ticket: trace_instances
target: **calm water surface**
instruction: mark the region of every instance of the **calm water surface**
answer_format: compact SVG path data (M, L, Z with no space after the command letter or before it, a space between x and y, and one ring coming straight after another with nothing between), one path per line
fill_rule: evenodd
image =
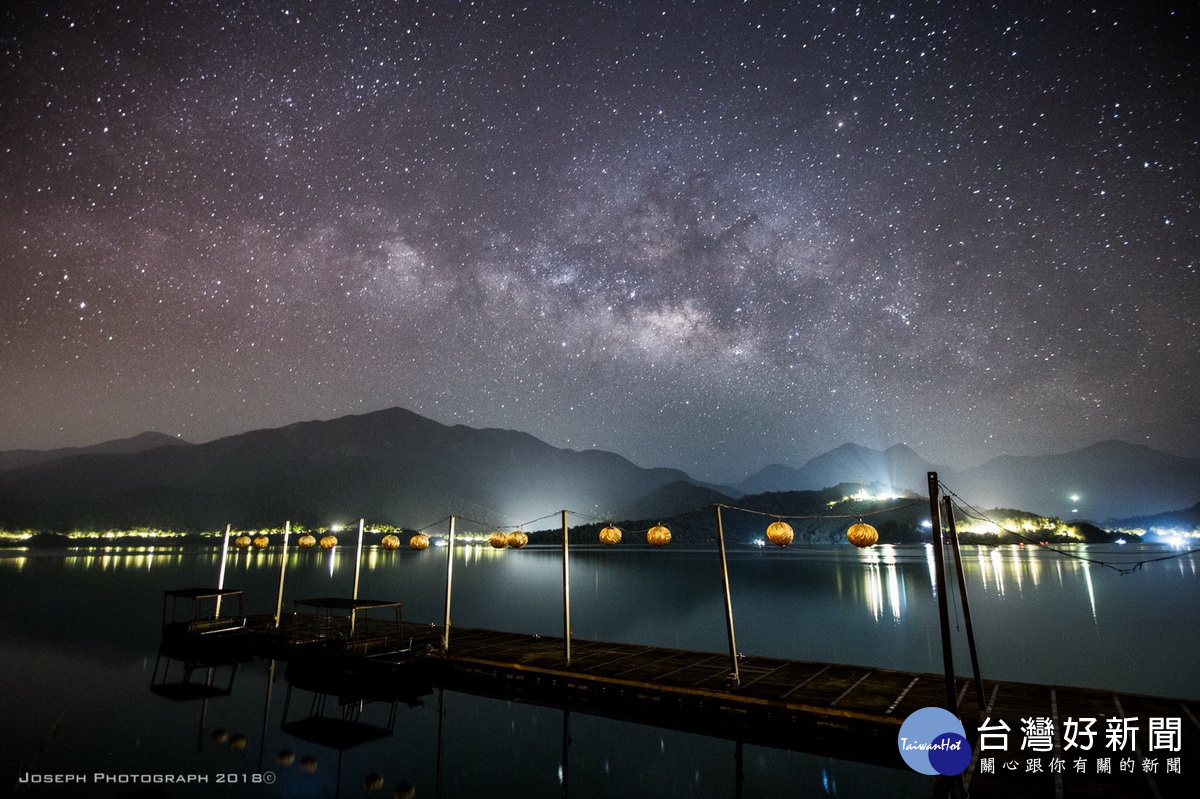
M214 673L215 684L232 686L230 696L179 703L151 693L164 589L216 584L220 554L216 548L78 549L49 552L0 550L0 720L0 755L6 792L19 775L170 774L208 776L207 786L15 786L28 796L391 796L394 785L407 780L419 796L726 797L814 796L920 797L930 785L922 775L592 717L451 692L416 707L398 706L393 735L339 752L285 734L280 724L308 712L311 695L296 692L289 706L282 671L262 660ZM984 677L1094 687L1195 699L1200 695L1200 557L1193 555L1152 563L1129 576L1031 547L967 547L963 552ZM751 654L939 672L941 653L929 547L824 548L740 549L729 556L738 650ZM718 560L710 549L573 549L571 565L572 626L576 637L726 652ZM454 624L561 636L561 559L554 549L498 550L471 546L455 552L453 613ZM385 552L371 547L364 554L360 596L403 601L406 621L442 621L446 550ZM285 598L350 594L354 548L345 546L331 552L291 551ZM231 553L225 585L245 590L248 612L273 611L281 556L269 551ZM1091 546L1071 550L1087 557L1126 562L1171 553L1168 549ZM276 761L283 750L317 759L313 774ZM366 706L363 719L387 725L387 705ZM955 639L958 673L970 673L961 630ZM219 774L274 783L214 785ZM383 776L384 788L367 795L363 782L372 772ZM245 748L231 747L221 734L245 736Z

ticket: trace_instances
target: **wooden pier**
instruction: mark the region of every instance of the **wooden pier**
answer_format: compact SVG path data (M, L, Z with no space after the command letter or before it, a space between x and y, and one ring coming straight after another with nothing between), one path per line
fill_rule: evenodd
M288 680L305 688L362 699L410 700L437 687L575 711L906 770L895 741L906 716L921 708L946 704L944 676L863 666L746 656L739 658L740 681L734 682L728 655L649 646L573 639L568 662L562 638L455 627L447 650L442 626L360 617L353 631L322 614L286 614L277 626L273 616L249 617L236 629L194 637L192 644L289 661ZM970 677L955 681L957 708L975 752L975 761L961 779L969 796L1048 796L1193 797L1200 789L1200 702L1079 688L984 680L984 710L980 712ZM1091 751L1067 748L1062 738L1064 720L1095 717L1096 736ZM1106 748L1106 719L1136 719L1138 746L1117 752ZM1050 718L1055 732L1049 751L1023 749L1023 719ZM1177 719L1180 727L1175 751L1149 749L1148 719ZM978 726L986 717L1009 725L1007 746L1001 751L979 751ZM1098 758L1111 757L1111 774L1099 771ZM361 606L391 608L394 603L363 601ZM954 780L939 777L944 791L954 791ZM1168 758L1181 767L1168 773ZM1034 757L1041 761L1040 770L1031 770ZM1077 771L1080 756L1085 760L1083 774ZM1051 771L1052 758L1063 762Z

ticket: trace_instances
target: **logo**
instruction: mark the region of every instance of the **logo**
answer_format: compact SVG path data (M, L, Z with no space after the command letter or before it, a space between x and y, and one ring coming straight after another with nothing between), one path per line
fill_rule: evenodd
M972 750L965 737L965 729L959 719L947 710L937 707L927 707L918 710L909 715L903 723L898 734L898 745L899 751L906 764L915 771L928 775L956 776L965 771L972 759Z

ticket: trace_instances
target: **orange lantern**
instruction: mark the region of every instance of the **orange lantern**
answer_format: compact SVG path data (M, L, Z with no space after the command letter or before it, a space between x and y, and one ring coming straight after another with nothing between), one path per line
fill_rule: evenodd
M496 530L489 536L488 543L493 547L499 549L505 548L508 544L508 537L504 532Z
M325 535L319 540L319 544L322 549L331 549L337 545L338 541L336 537L332 535Z
M380 542L383 549L390 551L393 551L399 548L400 544L400 540L397 535L390 534L383 537Z
M252 541L249 535L239 535L233 542L235 547L244 549L250 547Z
M846 533L848 541L857 547L863 548L872 546L878 542L878 531L872 526L860 521L849 528Z
M663 546L667 544L671 541L671 534L669 530L666 526L660 524L650 528L647 532L647 542L654 546Z
M520 530L511 532L507 536L507 546L518 549L523 548L528 542L528 535L524 532Z
M620 543L622 539L622 531L618 528L612 525L608 525L599 531L599 541L606 546L614 546Z
M792 527L788 523L778 520L769 525L766 530L766 538L773 544L782 547L790 545L794 539L794 532Z
M268 537L264 535L260 535L253 538L251 543L254 548L259 549L264 549L269 545L269 541Z
M310 534L304 534L298 538L297 545L301 548L311 548L316 545L316 538Z
M428 548L430 543L429 537L423 534L420 533L413 535L409 542L410 549L418 550L423 550Z

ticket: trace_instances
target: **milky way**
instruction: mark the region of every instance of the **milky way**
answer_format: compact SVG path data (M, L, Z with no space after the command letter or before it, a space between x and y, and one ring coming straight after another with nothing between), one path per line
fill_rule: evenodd
M559 446L616 450L642 465L675 465L703 477L735 479L770 461L797 463L845 440L880 447L903 441L931 459L964 466L997 454L1066 451L1112 437L1199 456L1198 372L1200 128L1196 17L1191 3L1114 3L484 2L146 2L42 2L4 11L0 100L0 311L2 315L0 449L81 445L155 428L196 442L251 429L400 405L444 422L523 429Z

